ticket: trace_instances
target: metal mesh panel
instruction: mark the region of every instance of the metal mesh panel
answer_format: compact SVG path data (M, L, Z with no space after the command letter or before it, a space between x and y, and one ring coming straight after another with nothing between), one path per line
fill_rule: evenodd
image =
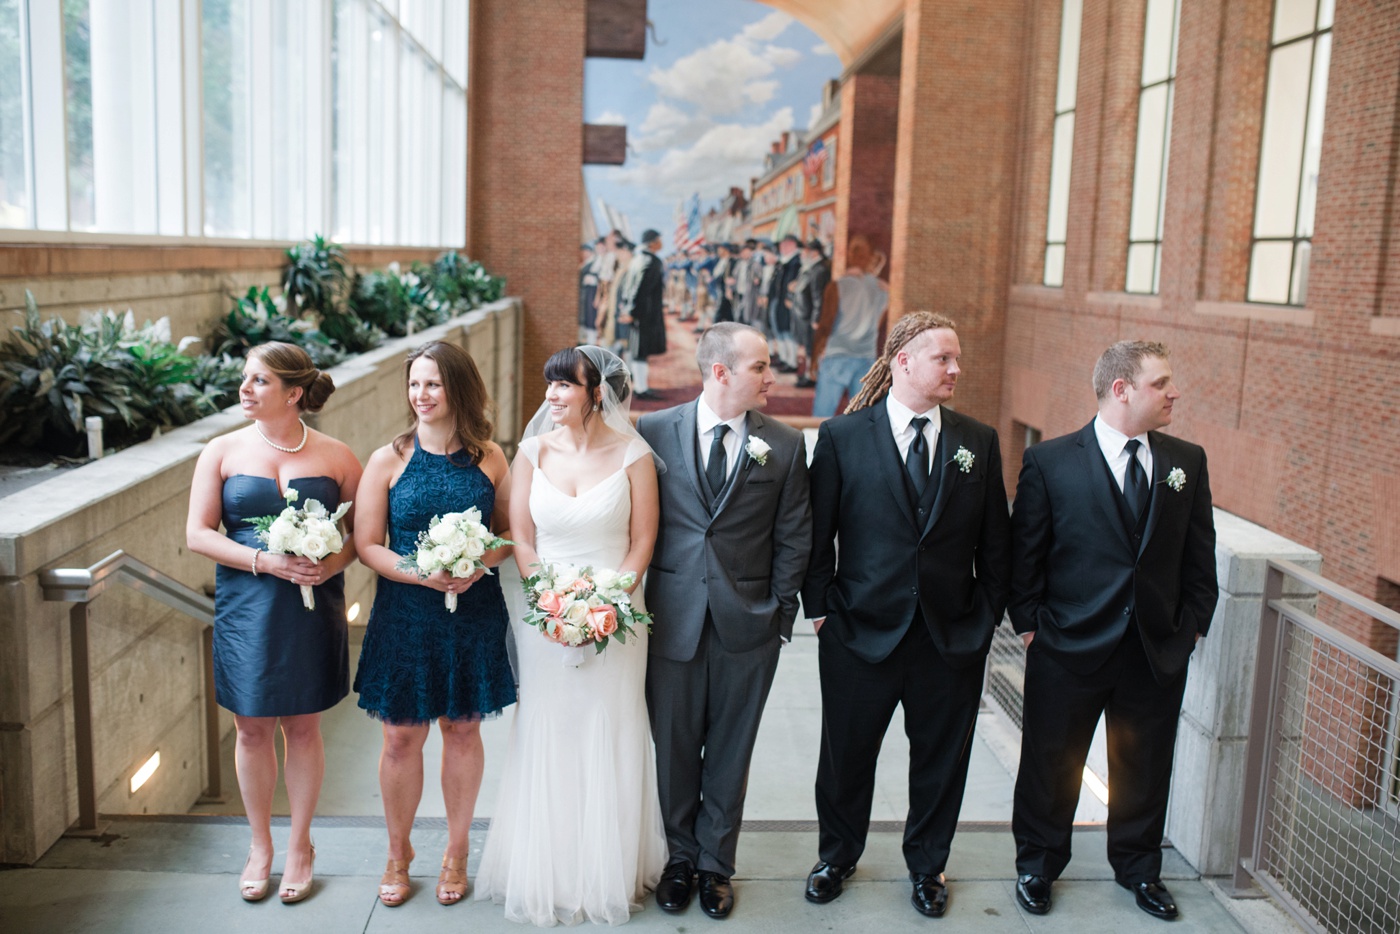
M1276 738L1270 759L1262 838L1257 869L1322 930L1363 934L1400 931L1400 828L1394 795L1395 720L1392 714L1396 685L1392 678L1298 626L1285 624L1282 663L1276 698Z
M995 703L1015 725L1018 730L1023 728L1023 698L1025 667L1025 650L1021 637L1015 633L1007 620L995 630L988 658L984 695Z

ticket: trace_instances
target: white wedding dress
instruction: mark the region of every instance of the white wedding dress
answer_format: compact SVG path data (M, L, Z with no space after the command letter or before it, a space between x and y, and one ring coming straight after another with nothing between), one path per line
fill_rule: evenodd
M654 753L644 692L648 636L640 627L624 644L611 639L605 651L570 649L551 642L513 612L512 627L518 655L519 691L499 794L475 884L475 897L504 904L506 919L545 926L582 922L622 924L656 885L668 857L658 798ZM529 504L536 531L536 550L543 561L617 569L629 550L631 490L625 467L575 498L559 492L538 468L538 438L522 441L520 451L534 466ZM627 465L648 453L642 444L628 449ZM643 591L639 585L632 598L640 605Z

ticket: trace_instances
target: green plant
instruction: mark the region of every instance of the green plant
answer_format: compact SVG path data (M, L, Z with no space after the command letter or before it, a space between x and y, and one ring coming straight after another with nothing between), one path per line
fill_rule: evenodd
M346 270L346 256L341 246L315 234L310 240L289 248L286 252L288 264L284 271L282 285L288 311L296 317L308 311L323 315L335 309L350 280Z
M435 292L442 301L462 311L473 309L485 303L499 300L504 292L505 278L490 275L479 262L470 260L453 250L448 250L434 262L432 269Z
M330 337L318 329L315 318L293 318L283 312L265 287L253 286L242 297L234 299L234 306L216 327L211 344L213 352L243 357L251 347L270 341L279 341L295 344L307 350L316 366L322 368L332 366L344 359L345 353L331 342Z

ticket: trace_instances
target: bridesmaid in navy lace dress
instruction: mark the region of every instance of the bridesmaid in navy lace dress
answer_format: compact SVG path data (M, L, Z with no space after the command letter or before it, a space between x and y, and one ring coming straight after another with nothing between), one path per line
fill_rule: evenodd
M408 869L414 855L409 836L423 786L423 748L432 721L438 721L444 741L442 784L448 816L449 838L436 891L438 902L452 905L465 895L468 834L485 764L478 722L516 701L516 690L506 651L508 616L499 580L494 574L455 579L441 570L423 580L396 567L436 516L475 507L499 534L508 513L508 464L499 446L489 440L493 431L486 388L470 355L452 344L430 341L407 358L405 373L413 428L371 455L359 492L356 544L362 561L379 574L376 596L365 636L355 686L361 707L383 722L384 741L379 772L389 840L388 863L378 891L385 906L401 905L409 892ZM484 563L493 568L511 554L509 547L486 553ZM459 594L456 613L446 611L445 593Z
M217 561L214 637L215 682L218 702L236 715L236 773L253 840L239 886L243 898L254 902L266 896L274 856L270 820L278 769L274 739L279 720L286 746L285 775L292 823L280 894L284 902L300 901L310 891L313 858L309 829L325 771L319 716L348 693L348 645L341 573L357 554L348 534L344 550L319 561L264 551L249 520L284 509L283 491L290 488L333 509L342 501L353 501L362 471L348 446L304 425L301 414L319 411L335 387L330 376L316 369L304 349L285 343L267 343L248 351L239 392L242 411L253 426L210 440L198 460L192 483L186 542L192 551ZM304 609L299 584L316 585L315 610Z

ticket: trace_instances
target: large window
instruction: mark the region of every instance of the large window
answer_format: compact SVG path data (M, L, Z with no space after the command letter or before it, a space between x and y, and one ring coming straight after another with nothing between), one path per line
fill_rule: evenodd
M0 229L295 241L321 231L349 243L460 246L465 240L467 0L0 0Z
M1082 7L1082 0L1063 0L1050 176L1050 183L1043 279L1045 286L1063 286L1065 250L1075 116Z
M1305 304L1330 57L1333 0L1276 0L1275 5L1260 152L1253 238L1247 293L1248 301L1298 305Z
M1147 0L1140 84L1136 152L1127 262L1126 291L1155 294L1159 291L1162 233L1175 72L1180 0Z

